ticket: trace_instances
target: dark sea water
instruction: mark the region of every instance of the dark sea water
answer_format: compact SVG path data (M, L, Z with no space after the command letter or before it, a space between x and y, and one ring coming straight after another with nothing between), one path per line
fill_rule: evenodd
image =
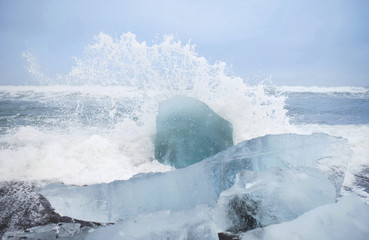
M293 123L338 125L353 124L369 124L369 92L364 90L361 92L327 92L323 93L319 92L288 92L287 94L288 98L286 102L286 107L288 111L288 116L290 116Z

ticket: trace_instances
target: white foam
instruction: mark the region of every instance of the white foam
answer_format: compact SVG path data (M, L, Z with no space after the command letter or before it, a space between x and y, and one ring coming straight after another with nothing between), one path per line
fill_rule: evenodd
M360 87L345 86L337 87L338 86L332 87L312 86L276 86L277 91L282 92L291 92L302 93L304 92L309 93L307 92L314 93L367 93L369 90L368 88Z
M51 99L55 100L59 98L61 101L66 95L73 94L79 94L83 96L88 96L103 97L105 96L118 98L127 97L132 97L143 94L134 87L124 86L83 86L58 85L24 86L9 86L0 85L0 98L9 98L22 97L23 100L28 100L32 99L37 100L44 100Z
M147 144L147 138L142 138L140 129L132 130L137 134L125 134L124 130L118 128L113 131L102 134L94 134L81 130L75 129L72 131L63 132L51 131L44 131L34 127L22 127L13 133L1 137L0 142L6 142L10 147L0 149L0 180L48 180L61 181L67 184L77 184L81 185L102 182L110 182L119 179L128 179L134 175L139 173L146 172L167 171L172 169L169 167L161 164L152 158L153 153L152 144Z

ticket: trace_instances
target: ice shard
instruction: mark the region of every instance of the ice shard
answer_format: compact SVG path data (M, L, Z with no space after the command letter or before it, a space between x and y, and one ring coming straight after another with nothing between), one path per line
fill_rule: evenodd
M246 170L237 175L235 185L221 193L216 210L218 217L218 225L222 226L222 230L235 233L244 232L259 227L264 227L270 225L292 220L304 213L316 207L330 203L334 203L336 198L335 188L323 173L315 169L309 168L281 169L275 168L264 172L254 172Z
M180 239L203 240L218 240L216 226L213 218L211 209L206 206L198 206L192 209L175 212L167 210L136 216L135 217L95 231L88 235L87 240L98 240L102 239L117 240L149 240Z
M155 158L161 162L179 168L183 168L200 161L225 149L233 145L233 131L232 124L221 117L217 114L204 103L198 100L189 97L181 96L177 96L173 98L159 103L159 109L156 124L157 130L155 144Z
M107 184L98 184L87 186L70 186L59 184L52 184L40 189L39 192L47 198L58 213L83 220L102 222L111 222L127 219L135 215L164 210L179 211L192 208L198 205L205 204L211 207L216 205L220 193L234 185L236 174L244 170L265 171L271 168L277 168L286 169L304 167L317 169L324 173L334 185L337 191L341 186L347 162L351 157L351 151L346 140L324 134L301 135L291 134L283 134L279 135L270 135L246 141L219 153L191 166L165 173L143 174L124 181L117 181Z
M356 196L345 196L336 203L329 204L310 210L292 221L273 225L264 228L260 228L244 233L242 240L266 240L289 239L294 239L307 240L314 239L337 240L355 239L356 240L365 240L369 239L369 206L364 203Z

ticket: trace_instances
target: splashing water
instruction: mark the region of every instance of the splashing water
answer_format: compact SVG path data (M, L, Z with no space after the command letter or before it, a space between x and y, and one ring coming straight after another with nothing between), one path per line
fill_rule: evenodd
M163 42L149 46L146 42L140 43L136 41L135 34L127 33L116 39L104 33L94 36L94 42L85 47L85 55L81 58L75 58L75 65L69 73L54 80L54 84L74 86L89 86L93 94L106 92L112 100L125 95L128 88L120 89L116 87L130 87L136 91L131 104L134 109L135 118L144 114L155 116L158 101L178 95L185 95L199 99L210 105L217 112L232 122L235 128L235 138L236 142L252 137L274 132L273 129L279 129L287 125L289 120L286 116L285 103L285 96L268 94L263 81L258 85L249 85L241 78L227 74L228 69L225 62L218 62L211 64L203 57L199 57L194 46L189 43L184 45L179 41L175 41L173 36L164 36Z
M86 46L84 55L80 58L75 58L75 63L70 72L52 79L45 76L37 65L36 60L30 53L23 54L30 64L28 68L32 75L48 86L25 86L0 89L1 100L17 99L27 111L22 110L23 115L12 114L18 122L2 126L3 133L0 137L0 158L5 159L2 163L2 178L43 179L55 179L66 183L87 184L129 178L133 175L142 172L171 170L168 166L163 166L153 159L153 141L158 102L176 95L184 95L196 98L204 102L220 115L232 123L234 128L234 143L271 133L291 132L285 106L285 96L268 93L264 84L249 85L242 78L231 75L227 66L223 61L211 64L203 57L198 56L193 45L189 42L184 45L170 36L165 36L162 42L150 45L145 42L138 42L132 33L123 34L120 38L114 38L102 32L94 38L92 43ZM22 174L17 173L22 168Z

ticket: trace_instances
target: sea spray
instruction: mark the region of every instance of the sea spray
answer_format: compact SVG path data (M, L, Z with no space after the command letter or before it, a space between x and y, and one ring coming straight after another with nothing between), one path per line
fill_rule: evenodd
M134 34L126 33L117 39L101 32L85 48L84 55L75 59L75 64L68 74L59 74L55 77L46 76L36 64L36 58L31 55L26 55L32 66L30 73L39 80L41 85L35 86L12 86L0 87L0 99L7 108L2 114L0 142L1 174L2 180L12 179L33 180L45 179L72 184L88 184L113 181L119 179L127 179L136 174L143 172L168 171L170 167L159 164L154 158L153 139L155 135L155 122L158 102L176 95L184 95L198 99L206 103L218 114L231 122L234 128L234 143L266 134L292 132L285 108L285 97L280 94L271 94L263 83L256 85L249 85L244 79L232 75L224 62L209 63L204 57L198 56L193 45L189 42L184 44L170 36L165 36L162 42L150 44L137 41Z
M103 33L101 33L94 37L92 43L87 45L83 56L75 59L75 63L70 72L64 75L60 75L52 80L53 84L73 86L86 86L94 92L96 87L103 92L107 93L113 103L116 97L122 97L127 93L122 88L120 93L114 90L114 97L110 93L111 89L117 87L130 87L137 90L135 97L131 98L130 105L134 105L132 113L133 117L141 123L151 121L157 111L157 103L161 100L167 99L177 95L184 95L198 99L206 103L219 114L230 120L235 128L235 142L271 133L278 133L288 125L289 120L286 115L285 104L285 97L281 94L270 94L262 81L256 85L250 85L242 78L229 74L230 70L224 62L219 61L211 64L204 57L198 56L194 46L189 42L185 44L175 40L173 36L169 35L164 36L162 42L150 45L145 42L138 42L135 35L131 33L122 34L118 39ZM35 77L40 76L39 72ZM102 90L106 86L106 91Z

